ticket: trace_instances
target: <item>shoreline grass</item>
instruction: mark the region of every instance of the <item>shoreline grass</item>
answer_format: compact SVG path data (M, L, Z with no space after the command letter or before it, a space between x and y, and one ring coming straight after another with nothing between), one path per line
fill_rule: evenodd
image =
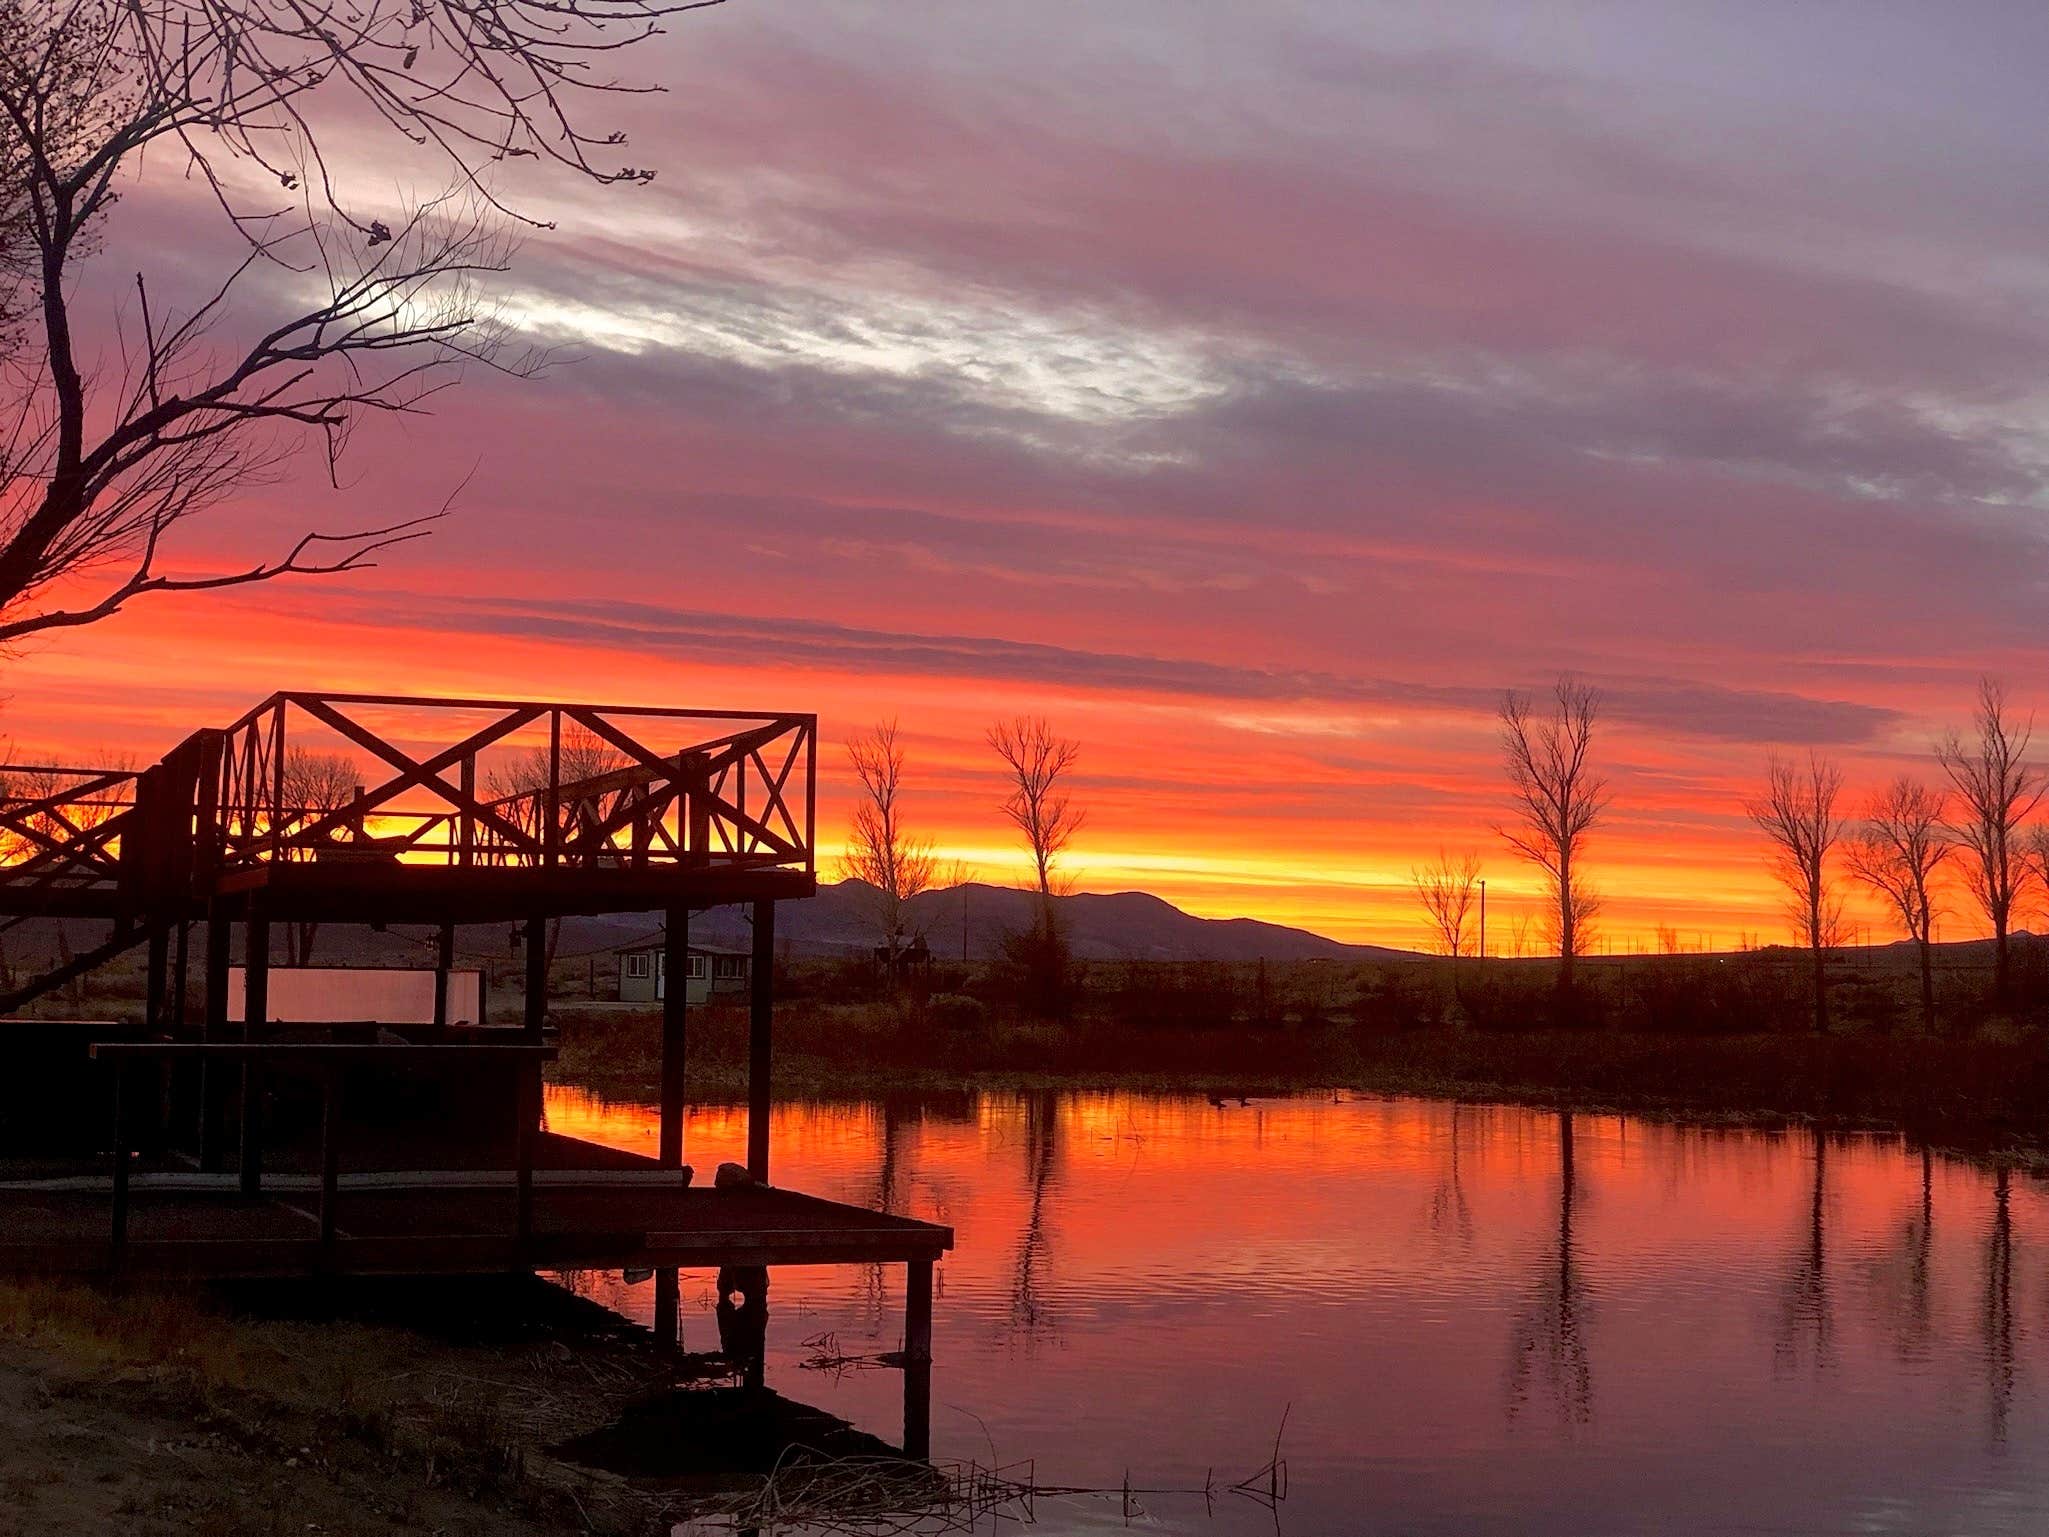
M1424 1028L1376 1031L1343 1024L1220 1030L1145 1029L1097 1020L1060 1025L997 1018L964 1030L904 1008L806 1003L779 1010L775 1082L777 1099L847 1100L910 1094L1097 1089L1229 1095L1342 1089L1426 1097L1530 1103L1733 1124L1809 1123L1831 1128L1899 1131L1923 1141L1980 1152L2049 1147L2049 1038L2037 1031L1986 1031L1962 1040L1865 1032L1826 1036L1760 1031L1685 1034L1639 1030ZM558 1016L563 1049L550 1077L614 1098L652 1101L659 1076L658 1027L651 1012L570 1009ZM695 1099L740 1101L746 1089L745 1014L737 1008L711 1005L691 1014L689 1077Z

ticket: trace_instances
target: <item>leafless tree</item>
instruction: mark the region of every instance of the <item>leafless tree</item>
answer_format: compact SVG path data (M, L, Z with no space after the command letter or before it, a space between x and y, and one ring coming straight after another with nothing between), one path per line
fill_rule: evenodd
M1828 951L1843 942L1844 932L1841 898L1835 889L1830 868L1831 856L1844 828L1836 809L1842 788L1841 772L1832 762L1810 751L1803 764L1774 754L1768 761L1765 792L1746 803L1745 810L1771 845L1774 872L1789 892L1789 914L1803 945L1812 951L1815 1029L1824 1034L1827 1029L1826 959Z
M536 360L510 353L480 294L509 258L504 205L484 170L507 159L547 155L600 181L645 181L645 170L597 164L596 147L623 141L579 130L570 109L581 93L622 89L601 67L684 5L651 0L366 0L347 9L279 0L0 0L0 411L0 642L106 618L137 597L357 569L428 530L434 511L347 531L299 533L275 555L239 569L193 574L170 567L166 545L180 524L237 493L275 478L301 447L318 443L331 468L361 420L417 412L468 363L527 373ZM131 307L88 316L78 280L122 194L146 164L208 184L246 249L218 284L179 301L135 274ZM346 120L356 134L381 128L450 178L442 195L398 201L344 195L321 134ZM270 289L315 296L285 306L250 291L281 271L291 279ZM251 202L252 170L278 188L262 203Z
M1066 776L1079 756L1079 742L1055 735L1045 717L1022 717L992 725L986 738L1008 769L1012 786L1002 805L1003 813L1021 832L1031 856L1042 904L1050 922L1055 862L1085 821L1085 812L1073 805L1065 787Z
M358 793L362 777L356 763L345 755L295 747L287 749L283 770L283 805L292 821L303 823L349 806ZM287 963L294 966L309 966L319 923L301 920L287 928Z
M1500 707L1501 738L1507 775L1514 795L1514 822L1498 830L1516 851L1543 870L1551 891L1550 916L1558 946L1560 992L1571 991L1575 959L1590 943L1599 900L1586 881L1579 861L1587 837L1609 804L1607 782L1590 767L1590 751L1601 702L1600 692L1580 679L1562 675L1553 688L1551 711L1539 717L1529 694L1510 690Z
M1435 939L1447 956L1455 957L1471 953L1471 944L1467 932L1477 906L1481 861L1477 851L1468 851L1455 858L1441 849L1433 865L1412 868L1412 883Z
M908 903L932 886L936 861L929 841L912 836L904 825L902 799L906 755L895 719L879 722L869 732L846 743L846 750L860 790L842 864L847 874L875 889L875 919L892 977L898 955L908 944Z
M1459 987L1458 958L1472 952L1468 931L1477 907L1482 866L1479 852L1470 850L1455 858L1441 848L1433 865L1412 868L1412 884L1436 939L1446 955L1452 958L1454 993Z
M1948 796L1942 791L1901 775L1869 801L1863 824L1847 845L1848 862L1855 877L1882 897L1917 947L1920 971L1923 1025L1931 1033L1935 1028L1935 1005L1932 972L1932 932L1936 908L1932 889L1935 876L1954 850L1945 823Z
M1531 916L1528 912L1519 908L1509 916L1511 953L1519 959L1527 953Z
M2041 803L2049 782L2027 759L2033 719L2017 722L2009 719L2003 684L1987 676L1980 681L1971 740L1952 731L1935 745L1936 757L1956 790L1954 840L1962 847L1967 887L1993 928L1995 944L1994 996L2003 1003L2010 997L2009 926L2029 880L2025 823Z

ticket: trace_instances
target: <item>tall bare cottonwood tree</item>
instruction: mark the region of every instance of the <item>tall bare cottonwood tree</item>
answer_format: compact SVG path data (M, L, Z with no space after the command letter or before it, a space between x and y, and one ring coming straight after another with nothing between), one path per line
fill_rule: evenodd
M1967 888L1993 929L1995 948L1994 996L2003 1003L2011 998L2009 928L2029 878L2025 823L2041 804L2049 782L2027 759L2033 722L2010 720L2003 685L1989 676L1980 680L1971 736L1952 731L1936 744L1934 752L1956 792L1951 830L1962 851Z
M1933 888L1936 875L1954 850L1945 822L1948 797L1940 790L1900 775L1869 801L1862 824L1846 847L1852 874L1881 897L1918 949L1924 1030L1935 1030L1935 1003L1932 961L1933 922L1937 911Z
M909 940L908 903L932 886L936 860L929 841L913 837L905 827L902 802L906 754L895 719L883 721L845 745L859 790L842 864L847 874L875 889L874 918L891 970Z
M1830 858L1844 829L1836 807L1842 791L1842 774L1831 761L1811 752L1802 763L1775 754L1768 759L1765 790L1744 807L1770 845L1774 872L1789 893L1789 914L1803 945L1812 951L1813 1015L1817 1033L1825 1033L1828 1026L1826 964L1828 951L1843 942L1842 901L1833 884Z
M1029 1006L1044 1015L1064 1014L1070 1001L1068 944L1055 906L1056 862L1085 821L1083 810L1073 804L1065 783L1080 751L1078 742L1058 736L1043 717L1023 716L993 724L986 738L1005 766L1010 787L1000 809L1022 836L1033 864L1038 900L1032 930L1005 939L1005 953L1020 970Z
M104 619L137 597L355 569L425 531L433 512L339 532L288 533L278 554L235 570L189 573L171 566L166 547L181 523L277 474L301 448L317 443L332 464L362 419L417 411L468 362L527 372L532 360L509 355L480 292L509 257L504 205L486 171L506 159L548 156L600 181L645 181L645 170L597 164L595 147L623 141L579 131L572 109L579 94L620 88L601 67L684 5L638 0L365 0L347 9L282 0L0 0L0 438L0 642ZM94 289L79 281L117 205L146 168L209 186L243 249L216 284L181 298L152 287L147 273ZM376 167L377 196L355 197L340 185L324 137L345 125L353 140L388 132L410 162L447 177L440 195L393 198L389 157L351 156Z
M1568 994L1573 986L1575 960L1591 940L1598 899L1586 880L1580 860L1586 840L1608 805L1607 781L1592 769L1590 753L1601 704L1600 691L1569 674L1556 681L1546 713L1539 714L1529 694L1510 690L1500 707L1501 741L1506 772L1514 797L1514 822L1497 830L1518 853L1542 869L1551 891L1551 920L1556 930L1559 958L1558 989Z
M1085 811L1073 805L1064 783L1081 750L1078 742L1056 735L1045 717L1022 716L992 725L986 738L1007 769L1011 787L1002 804L1003 813L1021 833L1032 861L1046 922L1050 927L1055 863L1085 821Z

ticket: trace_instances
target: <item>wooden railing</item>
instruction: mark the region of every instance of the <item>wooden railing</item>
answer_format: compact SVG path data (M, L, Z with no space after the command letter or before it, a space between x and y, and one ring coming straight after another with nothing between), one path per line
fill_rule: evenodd
M201 829L224 866L307 860L383 861L488 868L610 868L774 866L814 869L816 717L499 701L292 693L275 695L223 732L210 828ZM350 794L314 805L302 789L314 757L345 760L362 775Z
M0 764L0 878L25 888L48 889L113 884L120 879L122 841L132 822L139 774L129 770L54 765Z
M133 1063L191 1061L241 1069L244 1073L240 1194L253 1198L261 1194L261 1082L266 1073L296 1073L316 1078L322 1092L317 1212L318 1252L323 1264L332 1259L336 1235L344 1068L365 1066L466 1078L492 1063L508 1063L520 1069L520 1088L511 1097L515 1122L516 1239L523 1248L532 1236L534 1142L539 1118L541 1065L556 1056L556 1047L545 1044L433 1044L214 1042L92 1042L89 1055L111 1065L113 1082L113 1183L110 1213L112 1269L121 1270L125 1256L130 1202L130 1144L126 1081Z

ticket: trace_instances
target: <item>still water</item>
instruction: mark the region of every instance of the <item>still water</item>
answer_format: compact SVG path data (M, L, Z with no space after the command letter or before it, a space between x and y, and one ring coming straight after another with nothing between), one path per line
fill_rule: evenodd
M1143 1525L1172 1532L2045 1532L2049 1513L2049 1188L1875 1137L1712 1130L1521 1108L1342 1095L1214 1103L1200 1097L1063 1093L784 1107L772 1126L777 1183L953 1225L959 1247L939 1266L932 1398L934 1457L1033 1463L1039 1482L1086 1486L1225 1484L1267 1462L1282 1419L1289 1496L1273 1513L1242 1497L1148 1496ZM895 1349L901 1329L902 1268L778 1269L770 1285L769 1385L893 1441L901 1430L901 1378L886 1369L807 1370L828 1333L841 1356ZM654 1111L551 1087L549 1124L575 1135L651 1151ZM744 1111L704 1106L688 1122L688 1159L701 1171L744 1154ZM1048 1532L1124 1529L1118 1499L1039 1501L1037 1523ZM716 1349L709 1274L683 1281L686 1347ZM592 1295L645 1322L653 1290L609 1275L583 1278Z

